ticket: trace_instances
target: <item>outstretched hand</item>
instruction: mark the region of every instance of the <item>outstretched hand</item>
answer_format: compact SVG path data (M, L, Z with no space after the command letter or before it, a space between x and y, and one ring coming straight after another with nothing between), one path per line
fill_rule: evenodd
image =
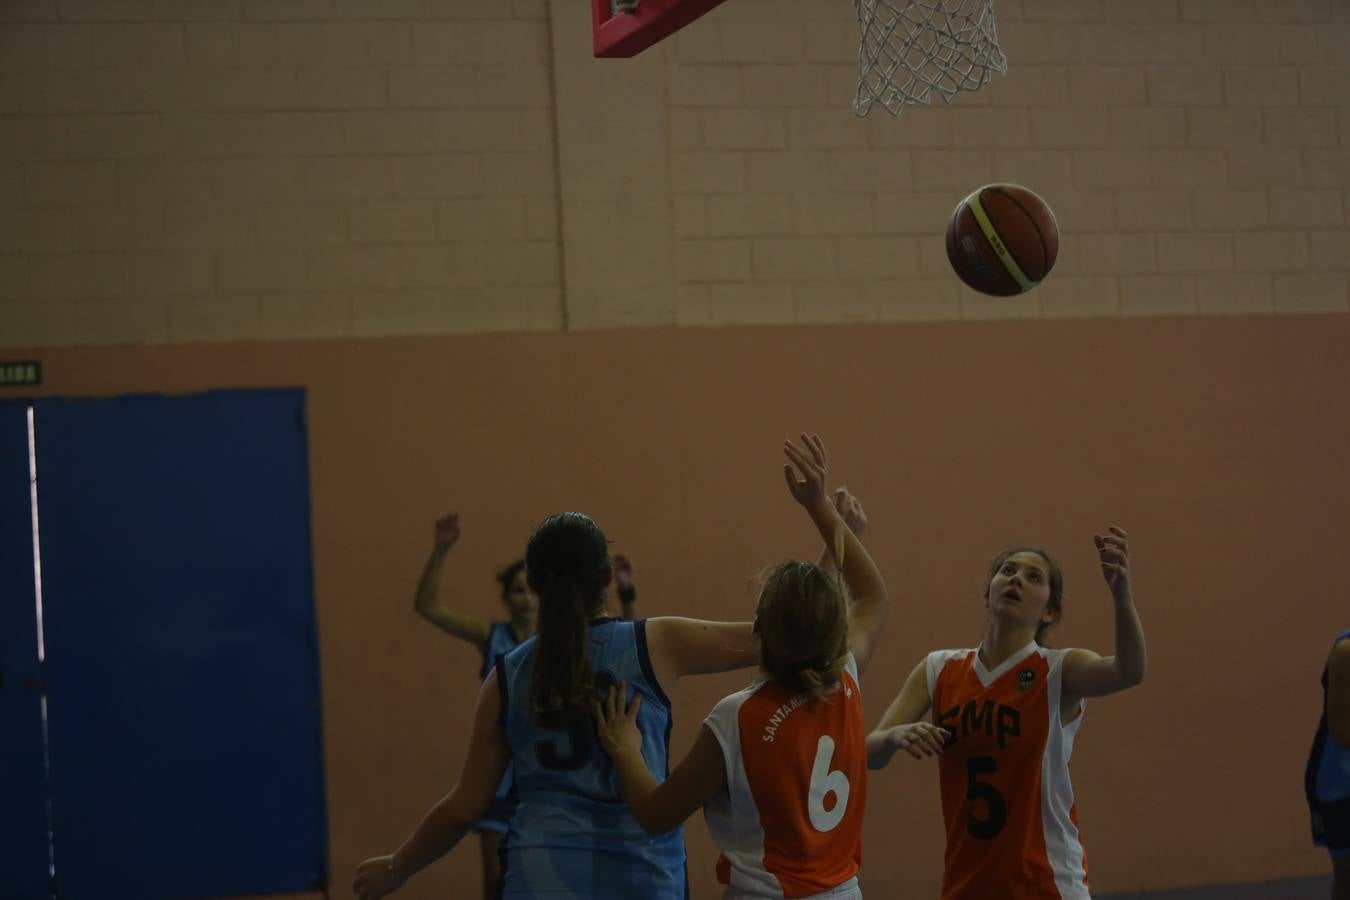
M941 754L951 735L950 731L927 722L917 722L896 726L889 731L886 738L896 750L903 750L916 759L921 759Z
M620 592L634 588L633 565L630 559L622 555L615 555L613 559L613 565L615 585Z
M434 546L438 549L447 550L455 544L460 537L459 518L458 513L451 513L435 521L434 540Z
M1116 526L1111 526L1106 535L1094 534L1093 539L1098 552L1103 575L1116 601L1125 601L1131 599L1130 576L1130 565L1127 532Z
M790 440L784 441L784 451L791 463L784 465L784 475L789 491L798 503L810 510L822 503L828 504L825 487L828 474L828 460L825 448L818 435L802 433L800 437L806 449L800 449Z
M353 884L353 891L360 900L376 900L398 890L403 884L403 879L399 878L392 868L392 856L382 856L366 860L358 866Z

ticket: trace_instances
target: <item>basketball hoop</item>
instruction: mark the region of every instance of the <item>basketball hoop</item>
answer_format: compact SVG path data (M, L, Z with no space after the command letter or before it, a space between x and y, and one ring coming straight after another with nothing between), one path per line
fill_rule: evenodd
M881 103L892 115L899 116L907 105L928 105L934 91L948 104L962 91L976 91L988 84L995 72L1006 75L1007 61L999 46L991 0L854 0L861 33L858 88L852 105L857 116L866 116L874 104Z

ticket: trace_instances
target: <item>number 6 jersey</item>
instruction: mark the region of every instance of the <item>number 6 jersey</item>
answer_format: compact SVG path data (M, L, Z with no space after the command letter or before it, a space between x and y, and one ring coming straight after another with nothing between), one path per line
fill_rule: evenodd
M976 649L935 651L926 658L927 682L935 723L952 734L939 760L941 798L947 835L941 900L1089 900L1085 856L1080 838L1068 765L1076 733L1082 721L1082 705L1067 724L1061 723L1062 665L1066 651L1046 649L1032 642L992 671L985 668Z
M703 722L722 746L728 786L705 805L705 817L712 839L721 852L716 868L719 880L741 896L803 898L826 892L855 878L861 861L861 836L866 794L866 748L856 662L850 653L835 693L811 702L806 695L794 695L761 673L748 688L722 699Z

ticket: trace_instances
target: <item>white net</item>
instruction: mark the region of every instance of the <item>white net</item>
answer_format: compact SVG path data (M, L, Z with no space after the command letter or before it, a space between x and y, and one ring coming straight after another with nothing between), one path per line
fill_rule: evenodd
M866 116L874 104L881 103L891 114L899 116L906 105L927 105L935 92L949 103L962 91L977 91L990 81L994 72L1006 74L1007 61L999 46L991 0L854 0L861 32L858 86L853 105L858 116Z

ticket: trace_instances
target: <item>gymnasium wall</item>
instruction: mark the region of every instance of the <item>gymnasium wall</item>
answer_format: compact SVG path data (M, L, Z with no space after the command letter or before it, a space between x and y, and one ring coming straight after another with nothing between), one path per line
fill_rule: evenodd
M1321 653L1345 620L1337 573L1350 518L1350 432L1340 399L1350 387L1350 8L1339 0L996 0L1010 75L950 106L852 118L856 27L848 0L733 0L662 47L629 62L594 62L580 0L0 0L0 343L7 358L41 357L49 395L299 384L309 391L317 602L322 643L333 871L340 887L362 856L391 849L458 772L475 688L474 653L414 618L410 599L436 514L458 508L466 531L445 578L460 603L488 615L497 609L491 571L514 556L536 519L563 506L591 511L638 567L642 612L720 616L751 607L747 577L772 558L815 552L810 530L780 488L777 441L807 426L829 439L839 475L869 504L873 543L897 602L882 655L864 681L870 725L923 651L979 639L978 583L988 556L1010 541L1037 540L1062 556L1070 595L1057 643L1110 649L1110 607L1091 558L1090 532L1116 521L1131 529L1153 668L1141 689L1091 705L1073 769L1096 892L1307 877L1327 868L1307 842L1300 769L1316 718ZM940 247L947 214L972 187L997 179L1033 185L1056 207L1065 240L1055 276L1025 299L991 300L958 288ZM942 854L932 767L900 760L871 781L865 870L869 895L933 897ZM410 898L472 896L478 849L469 843L406 890ZM744 679L732 674L680 686L674 747L686 748L704 711ZM689 837L695 898L712 897L711 850L699 819Z
M1060 556L1067 575L1066 617L1053 643L1111 650L1111 603L1095 563L1091 532L1117 522L1132 532L1137 601L1150 643L1150 673L1141 688L1090 704L1072 768L1096 892L1315 876L1328 866L1308 841L1300 775L1319 711L1319 672L1329 640L1345 623L1341 571L1350 519L1350 428L1339 400L1350 390L1350 317L1226 318L785 328L600 330L573 334L501 335L56 350L42 352L50 394L188 391L221 385L304 385L308 392L316 588L321 645L333 872L341 887L361 857L392 849L458 774L476 690L477 654L414 616L411 598L438 513L459 510L465 534L444 574L449 599L484 616L500 610L491 572L518 553L534 522L563 507L588 510L637 565L641 615L749 616L749 575L776 558L815 554L813 530L782 488L779 441L806 426L828 438L835 476L861 495L873 519L867 538L885 572L894 602L882 650L863 681L867 722L875 723L908 671L928 649L975 644L983 621L978 595L987 558L1010 541L1038 541ZM934 766L904 758L869 780L864 872L869 896L935 897L943 845ZM748 674L686 680L676 691L675 753L688 747L705 712ZM478 876L478 848L470 841L407 889L410 898L469 897ZM700 816L688 829L695 898L713 898L712 853Z
M630 61L593 61L582 0L4 0L0 30L0 343L15 345L123 344L639 326L1345 312L1350 255L1350 11L1342 0L999 0L996 13L1011 72L953 105L853 118L857 30L848 0L731 0L654 51ZM1022 181L1043 193L1058 212L1065 238L1056 278L1023 300L988 300L958 289L942 253L942 228L957 199L990 180Z

